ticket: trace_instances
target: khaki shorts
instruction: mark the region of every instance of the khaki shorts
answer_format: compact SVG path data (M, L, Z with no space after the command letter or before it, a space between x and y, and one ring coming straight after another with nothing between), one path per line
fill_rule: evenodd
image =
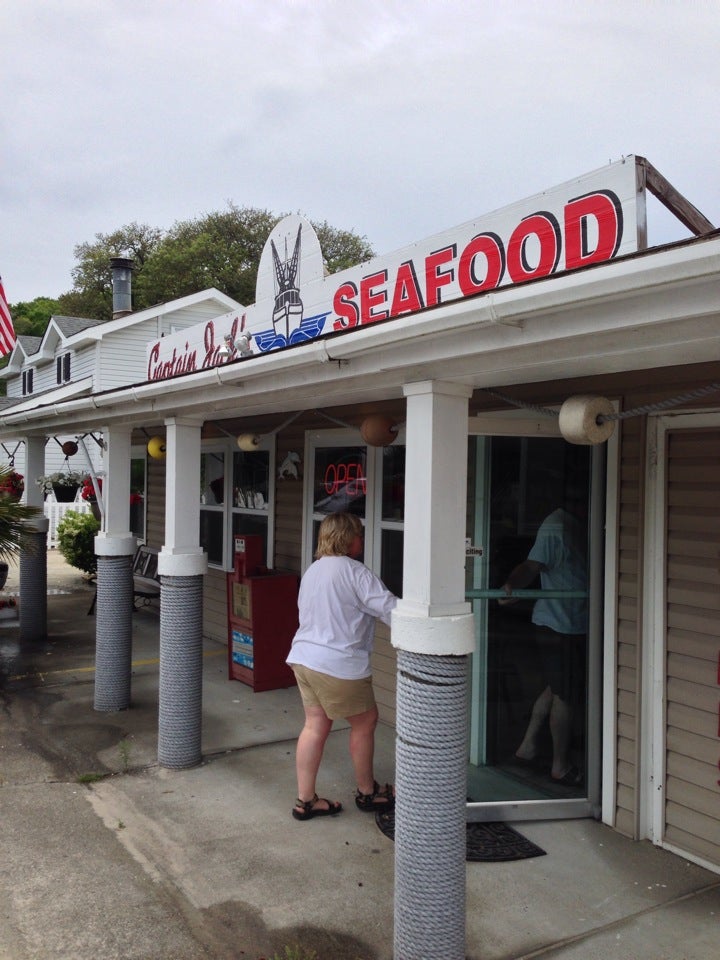
M299 664L291 664L304 706L321 706L330 719L344 719L369 711L376 706L371 677L350 680L337 678L313 670Z

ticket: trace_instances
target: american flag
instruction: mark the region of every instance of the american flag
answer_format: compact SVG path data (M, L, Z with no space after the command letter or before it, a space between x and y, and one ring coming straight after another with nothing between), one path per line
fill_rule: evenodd
M16 337L9 308L6 298L2 282L2 278L0 276L0 355L4 356L11 352L16 341Z

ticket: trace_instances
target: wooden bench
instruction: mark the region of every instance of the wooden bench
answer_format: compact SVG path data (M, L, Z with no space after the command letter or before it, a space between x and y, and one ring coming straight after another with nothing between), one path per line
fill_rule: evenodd
M158 565L158 549L141 544L136 550L133 560L132 568L133 580L133 606L136 611L143 605L149 605L153 600L160 598L160 579L157 571ZM87 614L89 615L94 611L97 600L97 590Z
M142 544L137 549L134 557L132 570L133 574L133 606L138 610L137 600L140 600L141 605L149 605L152 600L160 598L160 581L158 573L158 550Z

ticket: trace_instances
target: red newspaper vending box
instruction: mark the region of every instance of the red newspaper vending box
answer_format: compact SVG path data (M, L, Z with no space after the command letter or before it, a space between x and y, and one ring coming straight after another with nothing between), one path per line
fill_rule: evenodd
M258 692L293 686L295 682L294 674L285 662L298 624L297 600L300 576L267 569L263 564L263 550L262 537L255 535L236 535L234 539L234 568L227 578L228 632L228 665L229 679L244 682Z

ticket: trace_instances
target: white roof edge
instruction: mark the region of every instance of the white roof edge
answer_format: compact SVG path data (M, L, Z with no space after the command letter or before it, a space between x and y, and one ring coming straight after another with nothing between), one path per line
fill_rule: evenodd
M34 357L49 359L44 350L50 329L56 334L59 342L76 347L84 343L96 342L103 336L139 322L168 314L189 307L207 300L215 300L222 306L227 307L227 312L242 309L243 305L215 288L208 288L202 291L119 317L104 323L97 323L69 336L65 335L56 324L55 318L51 317L37 352L31 355L25 354L27 359Z
M639 294L665 296L664 290L672 284L683 286L720 275L720 235L603 263L586 270L569 272L534 282L502 288L480 296L455 301L415 314L368 326L349 335L322 337L292 350L268 353L251 360L203 370L173 382L166 380L136 384L70 402L69 407L30 411L15 406L4 417L12 422L16 415L28 411L36 429L43 418L48 422L58 418L81 418L91 409L96 417L118 418L117 403L130 402L132 409L161 415L172 393L181 409L192 392L206 391L209 385L235 389L272 375L275 384L279 373L314 367L318 372L328 362L366 355L368 361L379 352L386 358L409 343L429 345L471 327L501 328L562 313L592 309L609 297L611 311L617 312L618 302L636 300ZM308 382L303 374L299 381L306 390ZM652 317L646 318L648 329L652 327Z
M6 416L29 411L39 406L43 407L51 403L73 398L91 389L93 381L91 375L75 382L66 384L56 389L47 391L40 394L27 396L23 401L5 409L4 414Z
M68 343L76 338L86 337L89 341L100 339L99 333L111 333L130 325L190 307L208 300L215 300L220 304L227 307L227 312L240 309L244 306L215 288L207 288L205 290L135 312L131 313L86 330L67 339Z

